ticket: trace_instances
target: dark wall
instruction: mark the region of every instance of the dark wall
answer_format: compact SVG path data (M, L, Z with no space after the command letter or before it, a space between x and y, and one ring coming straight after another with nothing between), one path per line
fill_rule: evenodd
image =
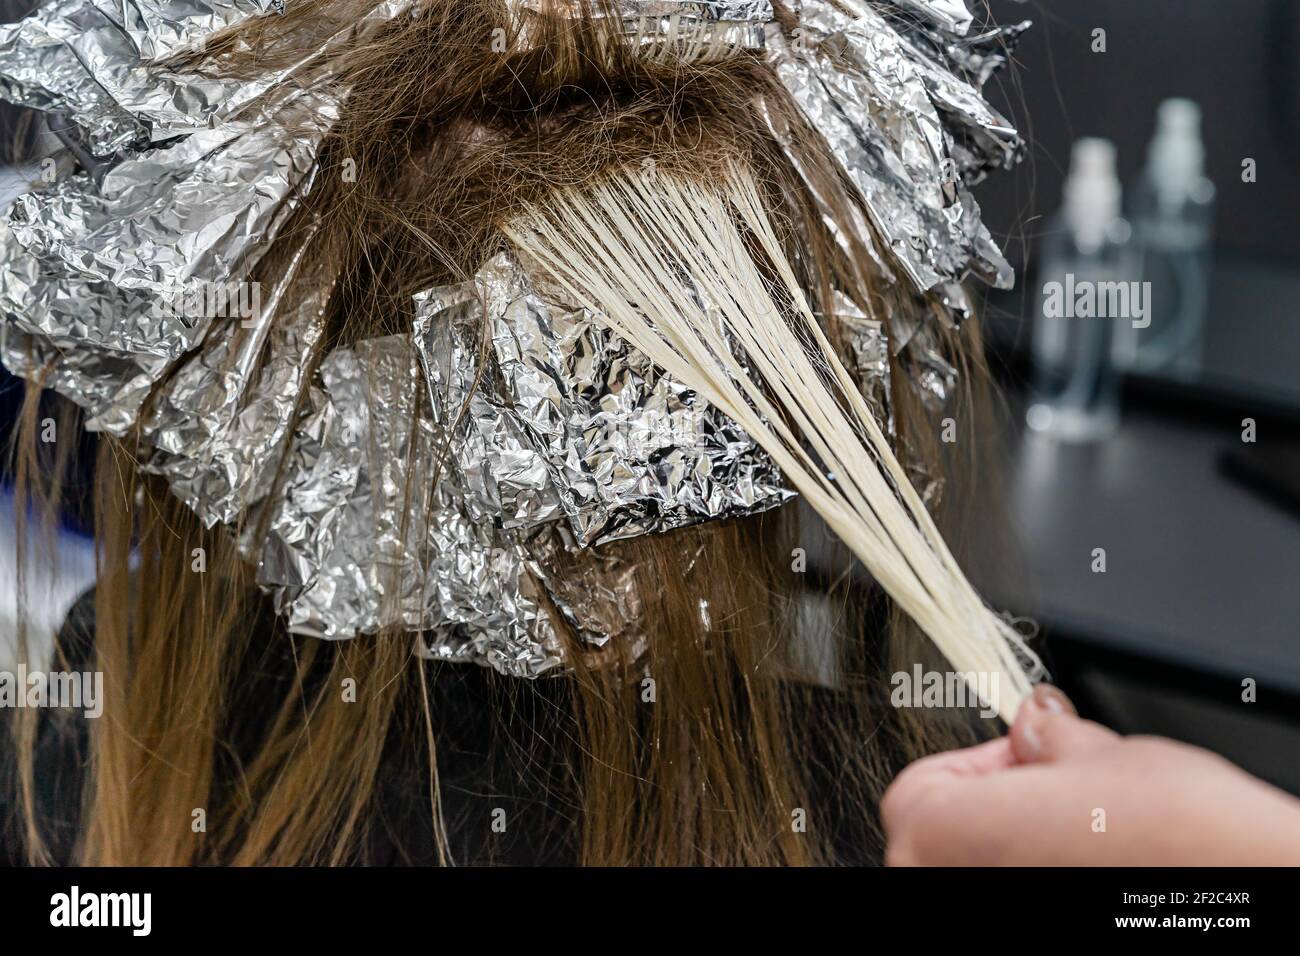
M1052 213L1059 201L1061 181L1071 142L1078 136L1100 135L1118 143L1121 174L1128 185L1141 169L1159 101L1172 96L1190 97L1202 105L1208 174L1218 186L1216 238L1219 251L1300 262L1300 191L1295 184L1300 161L1300 1L1279 0L990 0L989 6L999 23L1030 19L1036 24L1019 46L1017 78L994 94L1033 140L1027 164L1011 180L995 177L978 194L995 235L1010 239L1009 255L1023 263L1017 240L1034 229L1032 215ZM1240 178L1244 156L1258 161L1258 183L1245 185ZM1107 53L1092 53L1092 30L1106 29Z

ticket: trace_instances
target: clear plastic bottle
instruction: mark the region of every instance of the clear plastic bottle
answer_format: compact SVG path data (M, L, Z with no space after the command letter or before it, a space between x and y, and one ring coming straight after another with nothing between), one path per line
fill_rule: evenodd
M1116 361L1126 371L1194 379L1199 375L1203 354L1215 189L1211 181L1205 177L1200 108L1194 101L1170 98L1158 109L1156 130L1149 147L1146 167L1136 187L1132 209L1134 237L1133 253L1137 277L1149 286L1149 323L1124 329L1116 343Z
M1118 422L1118 383L1112 356L1116 328L1126 320L1122 317L1096 315L1096 309L1076 308L1076 296L1091 288L1093 296L1110 284L1132 279L1126 253L1131 230L1121 214L1122 189L1115 171L1115 145L1104 139L1086 138L1075 142L1061 210L1050 222L1042 247L1039 298L1033 334L1034 397L1025 417L1030 428L1069 441L1100 440L1113 432Z

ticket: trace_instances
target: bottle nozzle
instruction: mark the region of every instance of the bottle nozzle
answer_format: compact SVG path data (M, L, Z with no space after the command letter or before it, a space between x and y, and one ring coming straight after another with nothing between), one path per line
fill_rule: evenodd
M1077 244L1083 249L1097 249L1105 242L1108 230L1121 213L1121 187L1116 171L1116 152L1114 144L1108 140L1099 138L1081 138L1073 144L1069 174L1065 187L1063 207L1066 221L1074 232Z
M1156 130L1148 150L1148 177L1163 202L1175 204L1194 191L1204 174L1204 149L1201 137L1201 110L1197 102L1182 98L1164 100L1158 109Z

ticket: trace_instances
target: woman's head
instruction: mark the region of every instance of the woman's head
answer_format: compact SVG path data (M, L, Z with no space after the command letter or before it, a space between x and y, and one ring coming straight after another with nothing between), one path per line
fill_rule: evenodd
M186 358L174 355L148 387L132 426L102 440L93 479L97 544L93 666L105 673L105 717L92 726L78 855L88 863L349 862L363 857L378 785L395 761L421 779L438 855L451 855L438 807L438 681L457 654L511 674L500 648L542 646L562 694L540 696L518 677L500 677L491 719L525 708L539 735L563 742L545 787L559 806L556 840L590 863L825 863L837 855L816 807L869 805L901 761L976 734L963 714L889 708L888 676L900 663L933 659L916 627L851 573L844 555L807 562L812 517L758 498L737 476L752 475L765 449L745 446L709 517L687 522L638 511L641 527L576 541L575 497L584 486L515 469L512 486L537 495L508 515L481 472L521 462L580 471L608 501L619 475L591 467L589 431L545 433L565 395L570 408L615 410L630 387L665 397L704 442L720 427L689 382L655 390L622 351L589 355L573 343L613 344L595 318L512 238L517 224L559 196L584 194L628 172L717 185L739 166L748 171L771 243L760 254L753 231L737 255L752 256L763 288L781 310L802 296L919 486L934 488L958 462L943 459L935 405L971 424L980 345L973 322L957 325L955 288L909 279L963 254L927 260L923 245L899 247L882 223L906 229L908 209L890 210L909 168L866 170L885 185L870 191L844 166L835 119L817 115L805 83L850 79L852 92L887 106L843 26L873 12L761 3L737 22L646 13L629 19L625 4L520 2L289 2L283 15L254 17L179 55L165 69L236 85L277 76L268 99L250 100L291 142L316 142L307 173L289 177L264 248L239 250L266 296L263 323L211 322ZM561 360L512 366L521 325L492 324L522 300L543 317ZM16 442L19 484L32 490L42 481L34 430L48 372L34 361L25 425ZM410 340L421 317L416 295L463 286L475 292L453 339L451 312L423 316L438 352ZM486 606L523 635L519 642L496 640L495 623L445 616L473 568L488 568L475 613ZM524 271L534 297L513 297L495 314L484 265L505 253ZM27 846L39 857L44 838L34 806L33 727L19 728ZM614 434L621 455L668 489L690 483L659 453L636 458L633 433ZM265 109L286 89L321 91L323 114ZM513 368L547 372L529 415ZM201 464L227 466L217 486L178 449L208 441ZM216 150L206 169L231 172L242 156ZM519 774L541 774L525 752L504 748ZM239 455L213 454L210 442L240 435ZM455 540L429 530L455 506ZM461 378L436 373L454 343ZM928 215L929 184L917 183L915 216ZM941 183L938 201L962 208L957 189ZM831 706L807 685L833 687Z

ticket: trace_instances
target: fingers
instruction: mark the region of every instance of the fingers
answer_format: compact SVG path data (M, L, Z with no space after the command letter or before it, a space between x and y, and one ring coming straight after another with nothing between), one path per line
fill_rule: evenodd
M965 776L974 776L1013 766L1016 762L1007 737L1000 737L974 746L953 750L931 755L914 762L905 769L900 776L909 775L916 776L936 772Z
M1056 688L1044 683L1035 687L1033 695L1022 704L1009 735L1011 750L1016 760L1023 764L1052 762L1119 741L1118 735L1096 723L1080 720L1068 698Z
M1020 708L1009 736L973 747L930 756L908 766L885 792L880 809L887 842L886 862L895 865L942 862L987 864L1011 858L1019 845L1011 838L1025 826L1026 800L1034 807L1046 799L1049 806L1072 800L1077 784L1044 765L1120 741L1116 734L1096 724L1080 720L1068 698L1054 687L1041 684ZM1040 797L1031 798L1025 788L1040 790Z
M1008 738L1003 737L975 746L928 756L909 765L895 779L884 793L880 809L882 822L886 832L896 831L899 825L926 794L934 788L941 788L956 782L956 778L976 777L1012 767L1016 764Z
M1052 684L1040 683L1035 686L1029 700L1036 706L1050 713L1064 713L1077 717L1077 710L1066 694Z

